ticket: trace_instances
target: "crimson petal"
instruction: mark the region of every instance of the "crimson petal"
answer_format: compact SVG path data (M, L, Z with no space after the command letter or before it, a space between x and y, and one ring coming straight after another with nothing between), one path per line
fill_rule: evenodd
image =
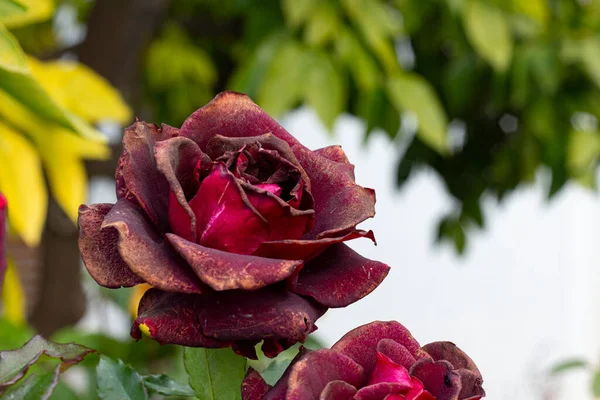
M117 245L119 234L115 229L101 229L102 222L113 206L112 204L94 204L89 206L85 205L80 206L78 222L79 228L79 247L85 266L92 277L99 285L110 288L129 287L145 282L145 281L132 272L119 253Z
M345 153L340 145L333 145L329 146L315 150L314 153L339 163L343 163L347 164L349 161Z
M436 361L425 359L421 359L411 367L410 374L418 379L423 383L425 390L434 396L436 400L457 400L461 389L461 377L453 368L452 364L444 360Z
M343 381L354 387L359 387L365 382L365 376L361 367L351 359L343 355L327 349L320 349L306 354L306 355L294 363L287 381L287 390L285 400L302 400L319 399L321 394L324 390L329 382L334 381Z
M152 286L167 291L187 293L201 293L201 283L185 263L183 259L171 248L157 232L138 207L126 199L119 199L106 216L102 225L102 231L116 229L119 234L118 247L119 253L125 262L132 271Z
M314 240L286 240L266 242L261 243L260 247L254 252L254 255L271 258L288 259L301 259L307 261L319 255L326 249L332 245L338 243L364 237L368 238L375 242L375 239L372 231L355 230L343 236L332 238L326 238Z
M405 393L408 389L405 384L401 383L391 382L383 382L363 387L357 392L353 399L354 400L381 400L391 394L396 394Z
M187 262L201 280L213 289L219 291L236 289L253 290L281 281L287 278L303 265L302 261L281 260L269 259L253 256L236 254L202 246L191 242L172 234L166 234L167 238L176 250Z
M217 249L240 254L251 254L260 244L268 238L268 232L269 228L267 223L249 201L243 190L233 176L221 161L210 174L203 180L197 193L190 203L197 218L197 241L202 245Z
M116 173L117 191L117 198L134 199L161 231L166 231L168 226L168 204L169 186L166 179L157 169L154 154L154 147L155 143L169 138L177 134L178 130L159 128L155 125L137 121L125 130L123 140L123 153L119 161Z
M335 380L327 383L327 384L321 393L319 400L351 400L357 391L355 387L346 382L339 380Z
M196 218L186 199L186 193L196 194L199 184L194 177L194 169L198 162L204 158L209 162L208 156L204 155L195 142L183 137L176 137L155 144L154 150L157 168L164 176L168 183L170 190L168 217L171 230L178 235L193 241L196 237Z
M402 345L417 359L429 356L420 349L419 343L415 340L407 329L399 323L395 321L381 322L383 321L377 321L358 327L344 335L331 349L342 354L346 355L351 358L363 367L367 376L371 376L376 364L376 355L375 349L380 340L386 338L391 339Z
M270 386L265 382L261 376L257 371L250 367L247 372L246 376L242 384L241 388L242 396L242 400L262 400L270 388Z
M384 338L379 341L377 345L377 351L384 354L397 364L401 365L408 370L416 361L415 357L402 345L392 339Z
M445 360L451 363L455 369L461 376L462 389L459 396L460 399L469 398L475 396L485 396L485 392L482 387L483 381L482 375L473 360L464 352L453 343L445 341L440 342L435 342L425 345L422 349L432 356L435 361L441 360Z
M295 280L291 281L291 291L304 296L310 296L320 303L328 307L344 307L357 301L371 292L381 283L388 273L390 268L385 264L365 258L361 256L345 244L341 243L331 246L319 256L306 264Z
M142 336L140 325L146 326L152 338L162 344L175 344L194 347L220 348L229 346L230 342L218 340L208 337L203 334L195 307L196 295L189 295L165 292L155 289L147 290L138 305L138 318L134 321L131 331L131 336L139 340Z
M195 140L203 151L212 137L216 135L231 137L245 137L258 136L269 132L288 143L296 157L310 178L315 205L315 226L304 238L312 239L337 235L348 231L364 220L374 216L375 195L373 190L360 187L354 181L353 167L349 164L333 161L325 156L311 151L302 145L282 127L251 100L248 96L233 92L222 92L209 103L192 114L183 124L179 135Z

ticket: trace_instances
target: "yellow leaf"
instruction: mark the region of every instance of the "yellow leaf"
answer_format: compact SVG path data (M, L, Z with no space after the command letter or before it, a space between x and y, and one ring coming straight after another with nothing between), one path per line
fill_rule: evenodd
M8 259L7 268L4 279L2 294L2 300L4 312L4 317L10 322L16 325L24 324L26 320L26 310L25 297L23 289L17 273L15 265L12 260Z
M47 20L51 18L54 12L55 5L53 0L19 0L19 3L26 7L26 11L21 13L13 14L0 17L0 23L3 23L6 27L10 29Z
M110 119L125 124L130 122L132 112L117 90L111 86L109 82L89 68L77 62L60 60L49 62L41 62L29 56L28 63L33 75L54 100L61 105L80 117L90 122L97 122L104 119Z
M28 246L35 246L39 244L47 210L47 195L40 158L34 146L19 133L0 122L0 159L2 163L0 170L0 191L4 193L10 206L8 210L8 218L9 222Z
M0 116L29 136L35 144L43 162L49 181L52 193L66 214L76 223L78 206L86 202L87 186L87 177L83 163L83 159L107 159L110 154L109 148L103 143L82 138L57 125L45 124L26 108L0 90Z

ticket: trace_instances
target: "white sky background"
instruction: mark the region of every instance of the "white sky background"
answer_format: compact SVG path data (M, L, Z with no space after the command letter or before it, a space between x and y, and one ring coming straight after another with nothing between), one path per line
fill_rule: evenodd
M473 358L482 371L488 398L494 400L556 400L591 399L588 373L566 373L562 378L550 380L545 377L549 367L559 360L580 355L592 361L600 358L600 303L596 288L600 287L596 247L600 234L600 197L576 186L570 186L549 202L545 200L545 191L540 178L535 186L518 190L500 205L491 199L483 206L487 224L483 232L469 232L469 246L465 256L458 257L449 245L434 245L438 220L451 208L452 203L441 181L433 172L424 170L412 177L402 190L395 189L395 176L398 154L393 143L382 133L374 133L366 145L362 145L363 127L361 120L347 116L338 119L334 135L328 134L311 110L301 109L283 119L281 124L307 147L314 149L332 144L341 144L356 169L357 183L377 190L376 217L362 224L362 228L374 230L378 243L375 248L367 239L352 241L351 245L364 256L388 263L392 268L386 280L372 294L345 309L332 310L318 321L318 336L330 346L353 327L376 320L396 320L404 324L421 344L439 340L452 340ZM127 318L116 311L106 311L105 304L92 303L92 312L83 322L83 326L101 330L109 329L118 336L126 336L129 329ZM114 181L103 180L91 185L90 202L114 201ZM106 325L106 317L114 323Z

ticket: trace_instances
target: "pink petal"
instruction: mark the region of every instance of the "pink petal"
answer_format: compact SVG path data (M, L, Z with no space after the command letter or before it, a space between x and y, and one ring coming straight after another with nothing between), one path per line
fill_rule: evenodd
M321 255L307 263L295 280L291 282L291 290L303 296L310 296L320 303L328 307L344 307L357 301L373 291L383 280L389 272L389 267L382 263L365 258L361 256L345 244L339 243L331 246Z
M84 205L80 206L78 222L79 228L79 247L85 266L92 277L99 285L110 288L129 287L145 282L142 278L138 277L128 266L119 253L117 245L119 234L115 229L101 229L102 222L112 208L113 204L94 204L89 206ZM1 215L0 224L4 226Z
M278 185L274 184L262 183L264 184L260 184L254 185L257 187L273 194L276 196L280 196L282 191L281 187Z
M376 366L369 380L368 385L385 382L393 382L405 385L405 389L409 389L412 388L412 382L406 368L394 362L388 357L380 352L376 352Z
M167 291L190 293L200 293L202 289L202 284L185 262L165 241L141 210L128 200L120 199L107 214L102 224L101 231L111 231L116 230L118 234L118 247L119 253L126 264L134 273L152 286Z
M269 259L248 255L230 253L206 247L193 243L172 234L166 234L167 238L173 246L183 257L202 281L213 289L218 291L238 289L249 290L254 290L286 279L303 265L302 261L281 260Z
M407 390L406 385L402 383L390 382L382 382L371 385L365 386L358 391L352 400L380 400L385 398L391 394L404 394Z

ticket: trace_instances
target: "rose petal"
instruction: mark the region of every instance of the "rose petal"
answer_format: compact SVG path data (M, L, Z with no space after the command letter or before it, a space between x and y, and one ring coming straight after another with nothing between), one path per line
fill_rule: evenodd
M298 400L319 399L321 394L325 389L328 383L332 381L343 381L354 387L360 387L365 380L363 369L351 359L343 355L327 349L320 349L309 353L294 363L287 381L287 390L285 400Z
M380 340L386 338L391 339L403 345L417 360L428 355L420 349L419 343L415 340L407 329L399 323L395 321L384 322L380 321L377 321L358 327L344 335L331 349L346 355L354 360L363 367L367 376L371 375L375 367L376 361L375 349Z
M187 293L200 293L202 285L198 279L182 259L165 241L146 218L141 210L128 200L120 199L106 216L102 225L102 231L115 229L119 232L118 248L120 255L132 271L152 286L167 291Z
M321 255L307 263L295 280L290 283L292 291L304 296L310 296L320 303L330 308L344 307L357 301L371 292L381 283L388 273L390 268L385 264L365 258L361 256L345 244L339 243L331 246Z
M380 352L376 352L376 365L374 370L369 379L368 385L371 385L384 382L393 383L397 383L405 385L406 391L412 387L412 382L406 368L394 362L388 357Z
M396 363L403 366L408 370L416 361L415 357L402 345L392 339L384 338L379 341L377 345L377 351L384 354Z
M286 394L288 389L289 377L291 373L296 362L300 361L310 353L314 352L302 346L300 346L299 351L288 366L281 377L276 383L272 389L266 394L263 400L280 400L285 399Z
M375 384L366 386L360 389L356 394L352 400L381 400L385 398L391 394L404 394L407 390L406 385L402 383L388 382L383 382Z
M293 208L280 198L273 194L252 185L241 183L242 188L244 189L249 201L252 205L268 223L269 230L267 240L265 241L290 240L299 239L305 232L311 228L314 222L314 212L311 210L301 211Z
M239 254L251 254L260 244L268 238L269 230L268 224L250 203L235 178L227 169L223 163L218 163L212 173L203 180L196 195L189 203L197 218L197 239L200 245Z
M194 177L195 166L205 157L207 162L211 162L209 158L201 152L197 144L189 139L181 137L175 137L156 144L154 148L157 169L163 174L169 185L170 191L168 205L168 214L169 224L172 232L194 242L196 238L196 218L186 199L186 193L190 198L198 191L199 183Z
M308 334L316 329L314 322L327 310L282 288L270 286L251 292L239 291L216 292L206 296L199 296L196 306L203 332L208 336L221 340L242 340L285 339L296 342L303 342Z
M314 153L333 161L340 163L350 163L345 153L340 145L333 145L329 146L315 150Z
M222 348L230 345L229 341L221 341L205 336L202 330L195 307L198 295L187 295L179 293L169 293L154 289L148 289L142 298L138 307L138 318L134 321L131 331L131 336L139 340L142 336L140 325L144 325L148 328L150 336L161 344L174 344L193 347Z
M183 257L201 280L215 290L219 291L236 289L253 290L281 281L287 278L303 265L302 261L268 259L260 257L230 253L202 246L191 242L172 234L166 234L167 238L173 246Z
M123 153L119 161L115 178L117 182L117 195L119 199L124 198L131 200L135 198L140 207L145 211L155 225L163 232L168 229L168 203L169 187L167 181L157 168L154 156L154 147L155 143L169 138L178 132L170 129L159 128L155 125L137 121L125 130L123 140Z
M301 259L307 261L313 259L333 244L364 237L368 238L375 242L375 239L372 231L355 230L343 236L334 238L326 238L315 240L285 240L269 242L263 242L255 252L254 255L271 258L288 259Z
M339 380L335 380L327 383L320 395L319 400L351 400L357 391L355 387L346 382Z
M452 342L443 341L441 342L435 342L425 345L422 349L432 356L435 361L441 360L445 360L451 363L455 369L461 376L462 389L458 398L468 398L474 396L485 396L485 392L482 387L483 381L481 374L474 361L465 353Z
M110 288L129 287L145 282L131 271L119 253L117 245L119 234L115 229L101 229L102 222L113 206L112 204L94 204L89 206L85 205L80 206L78 222L79 228L79 247L85 266L92 277L99 285ZM5 225L0 221L1 227Z
M241 386L242 400L262 400L270 388L270 387L264 380L258 372L251 367L250 367L247 372L246 376Z
M315 227L305 236L306 240L343 234L364 220L373 216L375 199L373 190L360 187L354 181L352 166L333 161L304 147L261 109L246 95L233 92L223 92L215 97L212 101L192 114L183 124L179 135L190 138L198 143L201 149L205 148L210 139L217 134L229 137L248 137L261 135L269 132L288 143L299 162L303 167L310 179L315 205Z
M423 384L425 389L438 400L457 400L461 389L461 378L459 374L453 370L452 364L444 360L437 361L433 361L426 359L421 359L414 364L409 372L413 376L419 379Z

